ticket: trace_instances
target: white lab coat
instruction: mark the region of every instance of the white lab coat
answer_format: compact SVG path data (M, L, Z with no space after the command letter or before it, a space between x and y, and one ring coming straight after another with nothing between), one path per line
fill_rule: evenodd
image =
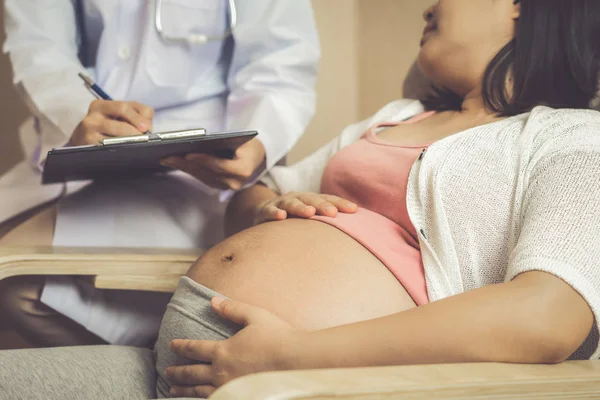
M5 0L7 38L4 49L9 54L14 72L14 82L34 116L23 124L20 134L27 159L0 178L0 222L28 209L61 196L54 244L76 246L163 247L208 247L222 238L221 224L224 208L218 192L179 172L162 178L104 184L78 183L42 186L39 182L45 154L52 148L65 145L74 129L84 117L93 98L76 74L84 69L77 55L81 44L85 45L93 64L86 71L115 99L140 101L155 108L154 131L204 127L210 132L241 129L256 129L266 149L268 169L285 156L303 132L314 113L316 99L314 89L320 52L310 0L236 0L238 23L232 38L193 46L165 41L158 35L154 24L155 2L144 0L83 0L86 38L77 27L74 0ZM126 293L96 291L66 278L48 280L41 300L77 321L110 342L120 344L144 344L156 331L167 298L147 295L140 301ZM229 7L225 0L163 0L162 20L165 32L178 36L200 33L218 35L227 29Z

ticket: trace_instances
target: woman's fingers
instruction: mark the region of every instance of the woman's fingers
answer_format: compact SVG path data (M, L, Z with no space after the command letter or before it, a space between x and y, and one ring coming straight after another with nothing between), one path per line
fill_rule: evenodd
M170 390L170 397L193 398L207 398L216 390L214 386L210 385L201 385L197 386L173 386Z
M310 218L316 215L335 217L338 212L353 213L357 211L357 205L349 201L340 198L336 196L308 193L291 193L280 197L260 207L255 223L261 223L271 221L283 220L290 216L300 218Z
M216 347L219 342L213 341L179 339L174 339L168 344L171 351L181 356L190 360L205 362L209 363L213 361ZM181 368L179 367L170 367L166 370L170 370L173 368ZM196 381L197 384L202 382ZM205 371L204 369L199 372Z
M330 217L335 217L338 212L349 213L355 213L358 207L356 204L349 201L333 195L310 193L306 193L297 196L303 203L316 209L317 214Z
M296 217L305 218L309 218L313 217L316 213L316 209L313 205L308 205L298 198L294 197L283 197L279 202L278 207L286 211L288 215L292 215Z
M333 195L323 194L322 197L330 203L334 205L340 212L347 213L352 213L356 212L358 208L357 204L345 199Z
M208 364L189 364L191 365L174 366L167 368L165 372L167 379L171 385L195 385L208 384L212 383L212 366Z
M316 215L320 215L335 218L339 212L348 213L355 213L359 207L354 203L336 196L313 193L290 193L257 206L256 210L255 223L256 224L272 221L284 220L289 217L306 218L311 218Z
M246 326L252 323L257 323L259 322L269 315L264 309L240 302L219 297L215 297L211 299L211 305L215 311L222 317L239 325ZM208 348L205 352L209 352ZM210 350L215 351L212 348ZM217 342L212 342L216 344Z
M255 218L255 224L259 224L272 221L279 221L287 219L287 212L284 210L279 208L275 205L269 203L261 207Z
M316 213L316 214L330 217L334 217L337 215L338 209L335 204L327 200L323 195L317 194L312 194L308 193L299 196L298 199L302 201L305 204L314 208Z

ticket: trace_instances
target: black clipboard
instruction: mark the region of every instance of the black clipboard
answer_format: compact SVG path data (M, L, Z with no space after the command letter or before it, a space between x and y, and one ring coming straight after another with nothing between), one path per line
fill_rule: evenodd
M120 143L107 145L67 147L50 150L44 165L42 184L62 183L70 181L97 180L111 181L144 177L159 173L169 172L170 169L160 165L160 160L172 156L180 156L192 153L205 153L231 159L234 157L236 149L256 136L257 131L242 131L203 135L196 135L189 137L178 137L177 132L164 134L153 134L147 138L140 136L143 142Z

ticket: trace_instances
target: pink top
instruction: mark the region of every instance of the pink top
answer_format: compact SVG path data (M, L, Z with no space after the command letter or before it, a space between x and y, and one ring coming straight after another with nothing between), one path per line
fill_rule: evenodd
M378 124L368 130L359 141L339 151L329 162L324 172L321 183L321 192L338 196L357 203L360 207L355 214L346 214L340 213L334 218L319 216L312 218L336 227L355 239L376 256L394 274L418 306L428 303L425 279L417 233L409 218L406 203L407 188L409 173L413 164L428 145L418 146L404 146L383 142L376 137L376 132L379 128L396 126L402 123L413 123L431 116L435 112L427 112L419 115L405 122Z

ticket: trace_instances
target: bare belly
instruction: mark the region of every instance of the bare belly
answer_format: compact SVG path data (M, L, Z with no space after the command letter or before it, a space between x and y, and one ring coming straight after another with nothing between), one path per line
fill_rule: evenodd
M380 317L412 308L416 305L403 287L382 263L359 243L338 229L318 221L291 219L285 221L263 224L235 235L210 250L193 265L187 275L195 281L228 297L267 309L301 329L313 330Z

